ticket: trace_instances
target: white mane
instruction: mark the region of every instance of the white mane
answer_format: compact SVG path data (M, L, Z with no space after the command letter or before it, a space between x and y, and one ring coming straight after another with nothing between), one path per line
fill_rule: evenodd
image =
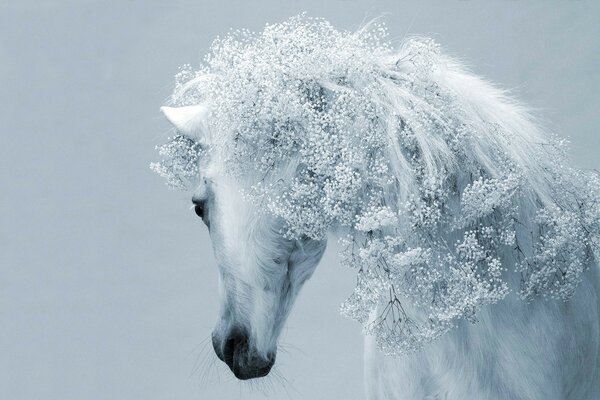
M299 16L280 24L268 25L262 33L237 32L214 42L211 53L197 72L186 66L177 76L177 86L170 103L177 106L202 105L207 111L201 144L180 136L161 150L167 158L153 167L174 185L193 187L195 172L205 158L246 184L244 194L287 223L284 235L319 239L331 231L339 233L347 247L343 263L358 270L358 284L353 294L342 306L343 313L361 322L388 354L414 350L442 335L463 317L474 321L480 307L499 301L513 289L528 301L539 295L566 300L572 295L585 269L594 262L600 244L599 180L596 174L579 172L569 167L560 141L548 138L522 105L494 86L472 75L457 61L441 53L438 45L429 39L410 38L395 47L386 41L386 27L374 22L356 32L338 32L327 21Z

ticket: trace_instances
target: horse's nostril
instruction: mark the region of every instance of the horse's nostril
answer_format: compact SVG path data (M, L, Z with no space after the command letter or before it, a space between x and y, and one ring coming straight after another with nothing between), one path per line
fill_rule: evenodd
M223 360L226 364L230 366L233 365L233 360L235 348L235 339L231 338L226 341L223 348L223 355L224 359Z
M223 348L223 360L228 366L232 367L234 363L234 359L235 353L244 353L247 351L248 341L248 336L245 332L241 330L235 329L229 334L224 343Z

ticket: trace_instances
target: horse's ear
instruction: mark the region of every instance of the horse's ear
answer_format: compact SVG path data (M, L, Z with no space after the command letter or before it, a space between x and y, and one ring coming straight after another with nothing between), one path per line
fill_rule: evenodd
M160 108L161 111L167 119L177 130L181 134L185 136L195 137L202 136L203 132L206 128L206 120L207 108L203 105L193 105L195 106L173 107L168 107L164 106Z

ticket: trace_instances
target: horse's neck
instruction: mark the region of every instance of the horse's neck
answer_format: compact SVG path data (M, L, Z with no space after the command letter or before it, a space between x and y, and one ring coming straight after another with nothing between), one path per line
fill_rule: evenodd
M538 299L530 303L520 300L513 291L505 300L481 310L478 314L478 322L474 324L464 321L441 338L415 354L393 357L384 356L376 348L374 338L366 337L365 358L365 369L367 392L370 399L487 399L491 400L524 399L583 399L588 400L600 398L600 378L598 369L600 341L600 302L597 265L593 265L585 276L585 280L573 298L568 303Z

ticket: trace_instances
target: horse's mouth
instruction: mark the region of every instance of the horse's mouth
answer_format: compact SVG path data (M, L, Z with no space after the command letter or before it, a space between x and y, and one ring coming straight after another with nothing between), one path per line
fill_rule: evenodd
M245 353L235 351L232 357L226 357L224 361L228 366L235 376L237 378L241 380L245 380L264 377L264 376L268 375L275 361L275 355L265 358L247 352Z
M272 367L273 363L262 364L255 366L250 365L246 366L241 366L234 363L233 366L229 366L232 371L236 377L241 380L245 380L264 377L264 376L268 375Z

